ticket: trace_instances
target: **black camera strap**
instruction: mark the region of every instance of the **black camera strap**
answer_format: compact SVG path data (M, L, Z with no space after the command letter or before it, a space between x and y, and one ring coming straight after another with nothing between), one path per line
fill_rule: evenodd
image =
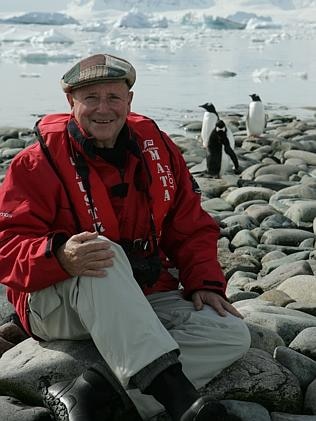
M101 228L99 223L97 223L91 189L89 178L89 168L84 157L78 151L74 151L72 144L70 143L72 157L74 161L76 170L78 174L81 178L83 186L87 194L89 204L94 222L95 227L99 234L101 234ZM145 192L148 201L150 214L150 219L149 219L152 241L153 255L159 256L158 240L157 233L154 221L152 206L152 199L149 193L148 186L146 187ZM149 181L151 181L151 175L147 163L142 155L141 155L143 166L144 164Z
M83 186L86 192L94 224L95 227L98 233L101 234L101 225L97 221L91 190L91 184L90 186L89 175L90 171L85 159L84 159L83 155L78 152L74 150L72 145L70 141L71 154L74 161L76 170L78 174L81 178Z

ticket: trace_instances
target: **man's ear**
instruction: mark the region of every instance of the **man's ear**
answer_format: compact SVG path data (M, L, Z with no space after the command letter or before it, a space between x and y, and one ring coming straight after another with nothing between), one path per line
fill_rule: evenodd
M66 94L67 100L71 108L73 108L74 104L74 102L73 97L71 93L68 93Z
M133 91L129 91L128 96L128 103L129 113L131 109L131 105L133 98L134 93Z

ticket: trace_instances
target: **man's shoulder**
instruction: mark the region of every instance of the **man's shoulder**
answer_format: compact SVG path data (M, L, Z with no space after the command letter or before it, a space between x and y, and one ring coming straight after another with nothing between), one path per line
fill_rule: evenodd
M37 127L40 132L41 135L44 136L50 133L54 133L63 132L65 129L70 118L70 114L68 113L60 113L58 114L48 114L42 117L37 124Z

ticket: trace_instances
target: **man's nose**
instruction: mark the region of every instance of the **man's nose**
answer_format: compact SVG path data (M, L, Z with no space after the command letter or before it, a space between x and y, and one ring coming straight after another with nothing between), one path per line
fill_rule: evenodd
M100 111L105 111L109 109L110 107L109 102L107 98L100 98L98 102L97 109Z

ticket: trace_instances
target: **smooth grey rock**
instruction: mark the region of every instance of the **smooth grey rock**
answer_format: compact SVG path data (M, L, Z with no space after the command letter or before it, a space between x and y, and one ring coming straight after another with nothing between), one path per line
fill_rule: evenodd
M272 165L267 165L258 169L256 172L256 177L263 175L271 174L273 176L280 176L285 178L283 179L288 179L289 176L297 172L297 168L296 166L277 164L270 164Z
M245 211L249 206L254 205L266 205L269 203L265 200L249 200L251 201L247 201L240 204L235 207L235 211L239 213Z
M315 234L304 230L298 229L277 228L271 229L265 232L261 238L261 243L268 244L285 245L298 246L304 240L308 238L315 238Z
M279 214L276 214L268 216L261 222L260 227L265 230L269 230L271 228L296 228L296 224L288 218L283 215Z
M284 155L285 159L293 158L297 158L303 160L306 164L311 165L316 165L316 154L312 152L296 150L288 150L290 151L286 151Z
M3 137L4 141L7 138L18 138L19 136L19 128L16 128L3 126L1 127L0 128L0 137Z
M9 138L4 141L2 139L0 142L0 148L6 149L15 148L24 148L25 146L25 141L21 139L15 138Z
M254 219L249 216L245 214L237 215L239 214L230 216L222 220L222 225L226 227L231 227L229 228L235 227L236 230L235 233L240 230L243 229L252 229L258 226L258 225Z
M299 381L301 387L304 391L310 383L316 378L316 362L300 353L284 346L278 346L275 350L273 356L276 360L280 362L283 366L287 367L296 377Z
M297 301L301 301L305 303L316 303L316 276L312 275L297 275L287 279L277 286L277 290L283 291L287 294L293 299Z
M310 251L310 255L308 260L310 263L313 258L311 255L314 250L314 248L303 248L300 243L299 247L293 246L288 246L269 244L258 244L257 248L261 251L265 251L264 250L267 252L279 250L287 254L291 254L297 252L301 252L302 250L306 250Z
M255 273L251 272L237 271L235 271L229 279L228 284L236 287L239 288L243 289L246 284L253 281L257 277Z
M273 207L268 204L253 204L248 207L245 211L245 213L255 220L260 224L265 218L269 216L277 213L277 212Z
M260 273L261 276L264 276L268 274L273 270L280 266L285 264L289 264L298 261L307 260L309 256L310 252L308 251L300 251L302 252L293 253L287 256L282 257L282 258L278 257L277 259L268 261L269 262L264 263Z
M298 200L298 201L290 205L284 214L284 215L290 219L299 227L309 228L313 226L313 221L316 216L316 200Z
M293 204L296 201L300 199L309 199L316 200L316 184L315 179L308 184L298 184L293 186L287 187L277 192L271 196L269 201L270 205L274 207L274 208L282 213L286 212L289 206ZM294 153L295 154L300 151L295 150ZM313 154L315 158L316 160L316 154ZM294 151L288 151L292 153Z
M313 275L313 272L309 263L305 260L300 261L281 265L272 271L267 275L252 282L247 285L248 290L261 293L268 290L275 288L279 285L285 280L297 275Z
M285 292L281 291L276 290L278 289L273 288L272 290L266 291L259 296L259 299L262 300L268 301L272 303L276 306L282 307L286 307L290 302L291 304L294 300L288 295Z
M220 403L224 405L228 413L228 414L232 414L238 416L243 421L271 421L269 413L263 406L253 402L248 402L233 400L221 400Z
M284 252L277 250L269 252L262 257L261 262L263 265L267 263L268 262L286 257L286 255Z
M283 130L279 133L278 137L279 136L286 139L291 138L297 136L301 134L301 131L297 129L289 129L287 130Z
M308 327L303 330L296 336L288 346L294 350L301 353L306 356L316 361L316 327Z
M276 347L280 346L284 346L285 344L282 338L277 333L272 330L262 326L246 321L247 326L248 326L251 337L251 348L255 348L260 349L267 352L272 355Z
M292 373L272 358L270 354L261 350L251 348L244 357L234 363L229 367L225 369L216 377L203 389L215 399L228 399L255 402L261 405L270 411L290 412L294 413L300 411L302 403L302 393L298 381Z
M248 229L244 229L239 231L238 231L232 240L231 243L232 246L237 248L240 247L249 246L256 247L258 243L257 239L254 236L251 231L247 230Z
M311 315L316 316L316 303L307 304L300 301L294 301L296 302L292 302L286 305L286 309L287 308L300 311Z
M14 311L14 309L11 303L9 303L6 297L5 290L4 286L0 284L0 323L8 316Z
M193 122L189 122L184 126L184 130L190 132L194 132L201 131L202 126L202 122L200 121L191 121Z
M308 248L312 249L314 247L315 241L313 238L308 238L310 239L306 239L301 242L299 246L301 248Z
M240 301L248 299L256 298L260 295L258 293L243 291L235 287L232 287L235 289L231 290L230 289L229 284L228 287L226 291L226 295L230 303L234 303L236 301Z
M3 158L12 158L24 149L22 148L3 148L5 149L0 149L0 157Z
M102 358L97 350L91 341L75 341L75 347L73 341L38 342L30 338L12 348L4 354L0 360L0 394L6 394L9 390L11 395L30 405L41 405L41 386L42 382L54 383L65 380L69 380L81 374L83 370L94 362L98 362L102 363Z
M310 415L296 415L287 413L275 412L271 412L271 421L316 421L316 416Z
M309 304L316 303L316 276L312 275L297 275L287 279L277 286L277 290L284 292L296 301L301 301L304 303Z
M209 199L203 202L202 203L202 207L205 211L210 212L214 211L212 210L220 211L227 210L231 210L233 209L231 205L227 203L224 199L218 198L212 198L214 199Z
M316 378L308 387L305 394L304 403L304 409L307 413L316 414L316 398L315 400L316 394Z
M220 179L213 179L205 177L199 177L195 176L195 178L203 193L206 197L210 198L219 197L227 188L228 187L226 182ZM193 173L191 170L193 169L189 170Z
M226 201L234 206L236 206L241 203L246 201L253 200L269 200L271 196L276 192L271 189L260 187L242 187L237 189L236 189L229 193L226 198Z
M302 313L301 312L271 305L267 305L268 302L258 299L254 299L252 300L247 300L235 302L234 305L243 316L245 321L265 327L277 333L284 341L286 346L288 346L300 332L309 327L316 327L316 317Z
M46 408L38 406L37 407L33 407L26 405L20 401L12 397L6 396L0 396L0 417L1 421L52 421L52 419L49 412Z

